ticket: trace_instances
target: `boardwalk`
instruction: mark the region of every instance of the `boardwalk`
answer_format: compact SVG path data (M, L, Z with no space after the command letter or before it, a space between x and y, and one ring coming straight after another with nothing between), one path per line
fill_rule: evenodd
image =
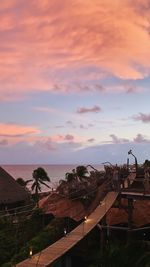
M60 239L56 242L39 253L35 255L30 259L30 258L16 265L18 267L47 267L49 266L62 256L88 234L99 222L104 216L111 207L115 201L118 195L118 192L109 192L104 199L98 206L89 216L86 221L83 222L66 236Z

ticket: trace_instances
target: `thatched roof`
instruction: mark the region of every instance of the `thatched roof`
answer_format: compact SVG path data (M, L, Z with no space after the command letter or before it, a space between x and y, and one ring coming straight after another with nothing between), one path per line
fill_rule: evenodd
M137 201L133 203L134 208L133 211L133 215L132 222L134 227L141 227L150 223L150 201L146 200L135 200ZM127 212L123 209L111 208L112 209L108 212L107 219L108 224L112 225L125 223L128 224L128 216ZM127 201L125 198L123 202L123 205L127 205Z
M0 168L0 204L9 204L18 202L23 201L28 201L30 197L29 198L29 193L15 181L15 179L1 167Z

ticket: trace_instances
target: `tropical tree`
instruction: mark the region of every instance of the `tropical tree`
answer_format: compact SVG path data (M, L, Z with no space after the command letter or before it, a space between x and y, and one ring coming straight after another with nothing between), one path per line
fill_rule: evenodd
M71 182L77 179L76 178L76 177L74 173L72 172L68 172L65 174L65 178L67 182Z
M80 165L81 166L77 166L76 169L76 174L80 181L81 180L82 182L82 179L88 177L85 175L89 173L88 172L87 167Z
M41 185L43 185L49 188L51 188L44 182L50 182L50 179L47 173L44 169L45 168L39 167L33 171L32 175L33 179L33 183L31 188L33 192L34 190L35 192L35 199L38 205L39 197L39 192L41 192Z
M20 177L16 179L16 182L23 187L26 187L28 183L32 181L32 179L28 180L25 181L23 178Z

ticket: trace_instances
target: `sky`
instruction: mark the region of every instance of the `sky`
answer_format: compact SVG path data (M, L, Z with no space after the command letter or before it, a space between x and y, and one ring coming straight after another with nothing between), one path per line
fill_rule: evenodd
M135 158L127 153L131 148L139 163L143 163L146 159L150 159L150 16L150 0L49 0L0 0L0 130L0 164L31 164L36 163L59 164L97 164L107 161L114 163L126 163L128 157L131 163Z

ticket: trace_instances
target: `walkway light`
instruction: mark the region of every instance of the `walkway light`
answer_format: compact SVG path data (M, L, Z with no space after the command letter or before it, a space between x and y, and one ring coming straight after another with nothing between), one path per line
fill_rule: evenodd
M30 258L31 258L33 254L32 248L31 246L29 253Z
M67 234L67 230L68 229L64 228L64 236L68 235Z

